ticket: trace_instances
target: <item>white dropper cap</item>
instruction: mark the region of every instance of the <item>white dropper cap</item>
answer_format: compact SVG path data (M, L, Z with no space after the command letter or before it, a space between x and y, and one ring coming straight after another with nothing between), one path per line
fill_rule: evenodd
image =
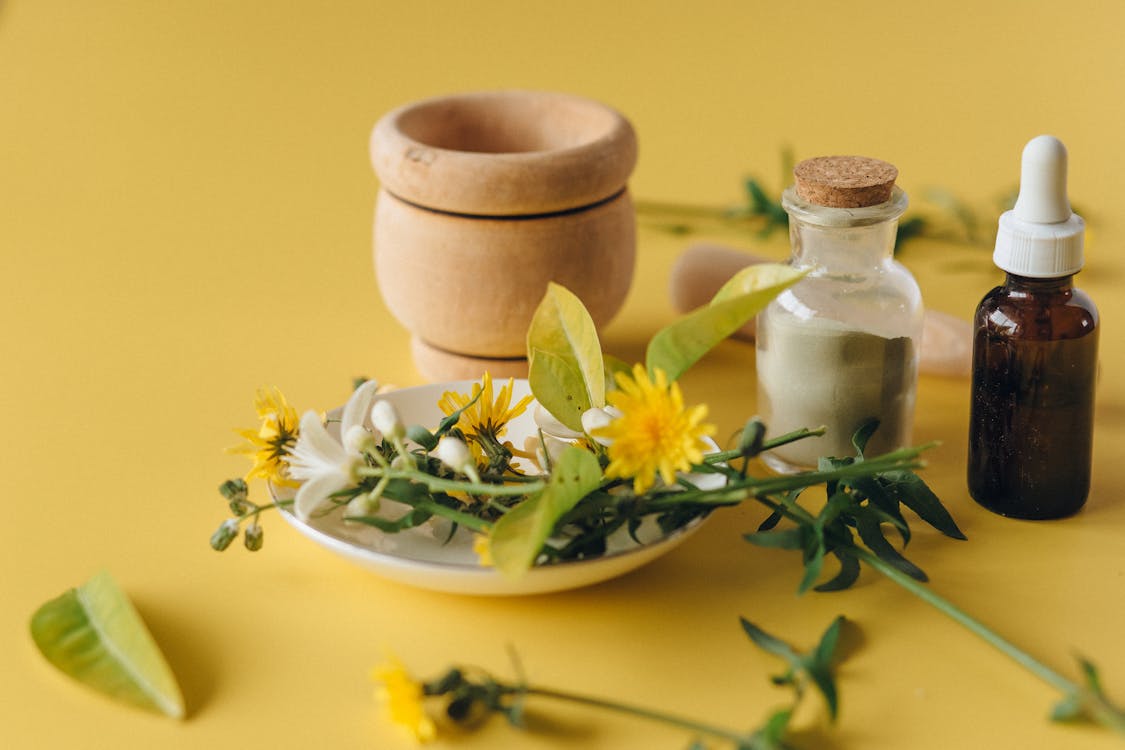
M1013 274L1033 278L1056 278L1075 274L1083 267L1084 220L1072 212L1067 194L1067 150L1060 140L1048 135L1042 135L1030 140L1023 150L1019 196L1013 209L1001 214L993 259L998 268Z

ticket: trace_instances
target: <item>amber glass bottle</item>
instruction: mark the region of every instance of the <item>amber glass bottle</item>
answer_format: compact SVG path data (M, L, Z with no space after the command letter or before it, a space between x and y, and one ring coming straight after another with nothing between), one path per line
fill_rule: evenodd
M1088 296L1073 286L1073 277L1083 266L1084 221L1071 211L1066 192L1067 153L1061 142L1051 136L1039 136L1028 143L1023 152L1020 193L1014 209L1001 215L993 261L1008 274L1005 284L986 294L975 314L967 483L972 496L979 504L1002 515L1031 519L1061 518L1075 513L1085 504L1091 483L1095 380L1097 372L1098 312Z
M1097 364L1098 314L1087 294L1073 287L1071 276L1058 279L1030 279L1009 274L1005 284L989 292L976 311L969 447L969 490L975 500L990 510L1008 516L1036 519L1060 518L1077 512L1086 501L1091 477L1094 392Z

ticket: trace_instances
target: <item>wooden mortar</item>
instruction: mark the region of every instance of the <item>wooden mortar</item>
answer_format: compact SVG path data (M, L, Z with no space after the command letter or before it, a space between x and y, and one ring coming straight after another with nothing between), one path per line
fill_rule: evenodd
M372 163L381 182L375 217L375 267L379 289L390 311L413 335L414 364L431 381L479 376L485 368L495 376L526 375L526 331L550 280L562 284L583 300L597 326L605 325L620 308L632 281L635 250L634 213L626 184L637 159L636 135L628 121L609 107L581 97L548 92L502 91L453 95L410 104L390 112L376 123L371 139Z

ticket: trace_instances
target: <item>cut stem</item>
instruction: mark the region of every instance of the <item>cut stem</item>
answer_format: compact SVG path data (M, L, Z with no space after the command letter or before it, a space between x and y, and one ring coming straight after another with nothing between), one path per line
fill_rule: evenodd
M1125 736L1125 714L1110 703L1103 697L1065 677L1010 642L925 585L917 581L863 548L852 546L850 550L858 558L883 575L955 621L1010 658L1033 674L1065 695L1079 695L1091 718Z
M520 686L512 689L516 694L533 695L603 709L650 720L734 742L740 747L748 746L752 739L749 735L689 718L619 702L537 686Z

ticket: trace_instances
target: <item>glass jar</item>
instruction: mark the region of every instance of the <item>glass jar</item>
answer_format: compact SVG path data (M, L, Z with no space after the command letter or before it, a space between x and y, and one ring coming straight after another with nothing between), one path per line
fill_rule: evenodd
M911 442L923 310L920 291L912 275L893 258L898 218L908 205L905 193L895 186L886 202L855 208L830 207L804 200L792 186L783 193L782 204L790 217L791 265L809 272L805 278L773 300L757 319L758 409L773 438L803 427L826 427L826 434L779 447L763 456L768 465L779 472L792 472L816 467L819 456L855 456L852 435L866 420L878 418L880 425L865 450L872 456Z

